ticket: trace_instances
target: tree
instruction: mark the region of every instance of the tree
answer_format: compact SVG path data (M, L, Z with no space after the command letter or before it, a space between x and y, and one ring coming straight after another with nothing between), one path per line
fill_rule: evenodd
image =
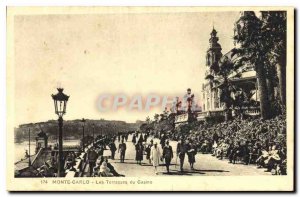
M270 109L267 84L266 79L267 74L266 73L266 64L263 63L267 60L266 52L270 51L272 46L268 44L267 40L263 36L262 31L262 27L263 23L255 14L255 13L250 11L246 11L241 15L240 19L236 22L235 29L235 34L234 38L235 42L239 44L239 48L235 49L235 53L242 57L240 62L242 63L249 64L253 65L256 72L260 101L260 108L261 116L264 120L270 118L270 114L269 111Z
M154 121L157 122L158 122L159 118L159 114L156 113L154 116Z
M149 132L154 129L154 127L153 123L148 123L150 124L146 123L143 123L140 127L140 129L143 133L148 132Z
M211 71L212 75L208 75L206 78L210 80L213 85L220 90L220 102L224 103L225 109L225 119L226 121L231 118L231 114L232 114L230 109L233 105L235 102L234 97L233 99L232 94L236 92L236 88L231 82L229 77L238 78L240 77L239 67L240 69L241 64L236 64L236 65L226 56L224 56L221 60L211 67Z
M261 11L261 18L257 18L254 12L245 12L236 23L234 40L242 46L236 51L243 57L245 61L253 64L257 73L258 88L260 93L260 100L261 114L263 118L269 118L271 114L276 116L274 106L278 106L274 97L274 88L278 87L281 109L281 113L285 111L286 99L286 47L287 43L286 36L286 12L280 11ZM279 76L277 78L273 76Z
M287 40L286 36L287 24L286 12L280 11L266 11L262 13L262 17L263 27L262 25L263 36L270 46L271 51L268 51L270 57L270 61L275 64L279 82L279 91L281 103L284 107L286 104L286 52Z
M147 116L145 121L146 121L147 124L150 124L151 122L151 120L149 116Z

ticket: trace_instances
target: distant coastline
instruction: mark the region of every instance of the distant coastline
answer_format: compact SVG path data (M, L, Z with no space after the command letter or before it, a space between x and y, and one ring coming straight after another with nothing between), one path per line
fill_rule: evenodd
M112 120L106 120L102 119L98 120L90 119L86 119L85 130L86 135L92 135L94 129L95 135L123 132L128 131L134 131L138 129L144 121L136 121L136 123L128 123L124 121ZM29 128L31 133L31 140L35 140L36 135L43 130L48 136L50 141L57 140L58 128L58 124L56 120L49 120L45 122L30 123L22 124L15 128L14 131L15 136L14 141L16 143L21 143L28 140L29 136ZM81 119L74 120L70 120L64 121L64 129L63 138L67 140L74 140L81 139L82 133Z

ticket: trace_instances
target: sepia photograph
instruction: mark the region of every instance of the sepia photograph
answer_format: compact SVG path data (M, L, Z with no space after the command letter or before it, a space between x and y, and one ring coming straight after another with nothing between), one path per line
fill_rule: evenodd
M13 191L294 191L294 16L294 8L290 7L7 7L7 190Z

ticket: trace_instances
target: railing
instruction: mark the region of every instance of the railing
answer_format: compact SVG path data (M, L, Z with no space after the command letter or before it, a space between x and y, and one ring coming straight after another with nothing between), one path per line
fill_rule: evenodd
M225 114L224 110L215 110L213 111L198 112L197 115L197 120L201 121L205 120L205 117L220 116L224 116Z
M208 113L206 112L198 112L197 115L197 120L200 121L204 121L205 120L205 116L206 118Z
M248 108L242 109L242 112L247 115L253 116L257 116L260 115L260 108L258 107L254 107L252 108Z
M209 111L209 115L212 116L224 116L225 114L224 110L215 110L213 111Z
M36 158L40 158L39 157L42 153L44 149L45 148L40 148L38 152L32 160L31 163L31 165L34 165L36 160L38 159Z
M93 145L91 144L85 148L84 152L81 153L78 158L75 159L75 163L76 163L74 167L75 171L68 171L66 175L67 178L77 177L81 177L83 174L83 172L86 167L87 163L86 161L87 153L89 150Z
M198 112L197 115L197 120L201 121L205 120L205 117L221 116L225 116L225 111L223 110L215 110L213 111ZM256 116L260 115L260 108L258 107L251 107L249 108L242 108L241 110L243 114L252 116Z
M67 172L66 176L67 178L80 177L82 174L86 164L85 160L87 152L86 154L86 152L82 152L80 156L79 157L75 159L75 163L76 163L74 167L75 171L71 171Z
M64 145L63 148L65 150L72 150L76 149L80 150L81 147L78 145Z

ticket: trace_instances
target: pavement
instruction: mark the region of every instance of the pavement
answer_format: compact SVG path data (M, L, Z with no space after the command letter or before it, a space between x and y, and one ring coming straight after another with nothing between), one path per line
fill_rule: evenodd
M247 175L251 176L256 175L272 175L268 172L264 172L266 169L257 169L255 165L245 165L241 163L234 164L228 163L228 159L220 160L210 154L204 154L198 153L196 156L196 162L194 165L194 170L191 170L186 155L184 166L184 172L179 172L179 159L177 159L177 166L176 163L176 158L173 158L170 168L170 174L166 174L166 169L163 163L158 167L158 175L156 175L154 171L154 167L146 159L146 155L144 155L144 159L141 165L136 164L135 157L135 147L131 140L131 135L126 143L127 147L125 158L125 163L120 163L119 154L116 152L115 160L108 159L109 161L115 168L118 173L128 177L156 176L170 176L174 175L181 176L179 175L192 176L243 176ZM176 150L177 142L173 141L170 141L170 145L172 146L174 153L174 157L176 157ZM110 151L108 149L103 155L110 155ZM119 143L116 141L116 145L118 148ZM158 139L153 139L158 141Z

